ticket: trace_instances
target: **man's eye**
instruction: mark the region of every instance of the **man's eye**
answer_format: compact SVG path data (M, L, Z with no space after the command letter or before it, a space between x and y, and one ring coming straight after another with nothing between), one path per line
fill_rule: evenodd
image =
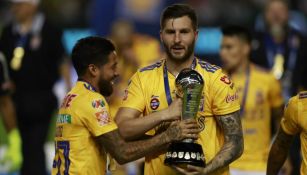
M165 32L168 34L174 34L175 32L176 31L170 30Z

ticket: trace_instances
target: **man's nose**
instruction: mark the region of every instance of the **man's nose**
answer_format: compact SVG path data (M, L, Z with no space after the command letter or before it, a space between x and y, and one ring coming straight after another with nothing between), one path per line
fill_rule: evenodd
M179 32L176 32L174 38L175 36L175 41L174 39L175 43L180 43L181 41L181 36Z

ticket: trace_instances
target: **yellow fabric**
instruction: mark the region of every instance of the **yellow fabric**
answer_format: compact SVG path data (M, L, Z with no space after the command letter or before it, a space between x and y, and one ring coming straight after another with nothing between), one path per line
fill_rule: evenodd
M118 70L120 76L119 78L119 82L116 83L114 87L114 91L111 97L109 105L110 105L110 110L111 116L115 116L120 106L125 95L125 89L129 80L136 71L140 68L151 64L158 60L161 56L160 47L159 41L153 38L146 36L140 35L136 35L135 37L134 35L132 50L135 56L136 61L139 65L134 65L124 60L123 58L119 57Z
M108 105L102 95L94 91L88 83L80 81L78 81L73 89L69 92L60 108L56 125L56 137L55 135L56 152L53 164L52 175L57 175L58 171L62 175L66 172L70 174L95 175L101 175L106 173L106 154L95 141L95 137L99 136L114 130L117 128L116 124L110 118Z
M300 172L301 175L307 175L307 91L299 93L297 96L292 97L289 101L288 104L285 109L284 116L282 119L281 124L282 129L288 134L293 135L300 133L301 147L302 160Z
M248 91L245 104L244 111L242 116L242 124L244 139L244 151L241 157L232 163L229 167L236 169L250 171L265 171L267 162L271 138L271 109L275 107L279 107L283 104L283 100L282 96L280 83L275 79L273 75L266 71L254 65L250 65L250 78L248 87ZM247 78L245 72L241 74L236 74L231 77L236 86L238 90L239 98L241 104L242 100L245 86L246 78Z
M215 156L222 146L224 141L223 138L224 138L220 128L218 127L215 119L216 115L222 115L231 113L237 111L240 107L237 99L236 98L236 89L234 88L232 83L227 84L221 80L225 75L223 74L221 69L206 62L197 59L197 65L195 69L197 71L202 75L205 83L200 106L200 110L197 119L199 124L202 129L198 142L202 145L205 156L206 162L208 162ZM122 106L135 109L143 113L145 116L156 111L164 109L168 107L164 86L163 71L163 65L166 61L162 60L161 61L140 70L132 77L130 85L128 87L128 95ZM164 165L165 153L165 152L158 154L149 157L145 157L145 175L169 175L176 174L172 169ZM169 83L170 88L173 98L175 95L175 78L172 74L168 73ZM225 175L229 174L229 168L227 166L214 174L218 175ZM155 130L151 130L148 134L155 134ZM233 96L232 100L225 100L229 99Z

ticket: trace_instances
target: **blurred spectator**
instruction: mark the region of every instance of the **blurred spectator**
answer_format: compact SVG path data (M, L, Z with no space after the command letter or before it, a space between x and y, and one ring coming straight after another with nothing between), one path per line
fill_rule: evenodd
M176 3L182 2L182 0L152 0L148 1L140 0L115 0L109 1L93 0L92 4L91 26L98 35L105 36L110 33L111 27L113 22L119 19L125 18L133 23L136 31L140 33L144 33L159 38L159 27L160 29L159 22L159 12L165 7L171 4Z
M194 0L186 0L185 2L191 5L196 11L198 15L199 19L199 26L218 26L228 24L238 24L251 25L254 17L257 11L256 7L256 3L252 2L249 0ZM259 1L261 0L256 0Z
M9 168L8 171L10 172L19 170L22 162L21 149L21 140L19 131L17 127L16 121L16 117L15 108L12 100L10 94L10 85L11 85L8 72L6 61L2 53L0 51L0 114L2 115L3 119L4 125L6 129L8 140L8 147L6 152L2 159L0 160L0 164L9 164Z
M130 78L139 68L147 66L154 62L161 57L161 53L159 41L147 35L139 34L134 31L134 27L129 21L123 20L118 20L112 25L112 29L110 37L113 42L115 43L119 60L118 67L118 71L120 75L117 83L115 87L114 86L114 91L111 97L110 104L110 109L112 116L116 116L115 115L124 97L124 91Z
M247 29L239 26L227 26L222 29L223 36L220 54L223 64L223 68L229 75L236 86L241 105L241 112L244 141L244 151L241 157L233 162L230 166L232 175L241 175L239 174L249 175L253 174L262 175L266 175L266 167L271 139L271 119L273 119L274 124L278 125L282 116L283 106L283 100L280 83L272 74L250 62L251 43L252 39L251 35Z
M272 0L268 2L264 13L265 21L265 31L255 33L255 39L253 42L253 54L252 61L259 65L264 67L270 69L277 79L281 79L283 90L283 94L286 100L290 97L297 93L299 86L303 86L305 81L307 82L306 76L302 74L303 68L306 67L305 59L307 55L306 49L303 48L306 46L306 39L299 32L292 28L288 25L289 15L289 10L287 2L284 0Z
M255 33L255 39L252 44L253 49L253 54L252 61L261 66L270 69L276 78L281 80L282 85L283 95L286 101L292 96L295 95L300 87L306 88L307 81L306 72L306 62L307 50L305 49L307 40L303 37L301 33L289 26L289 7L286 0L270 0L267 4L264 11L265 25L265 31ZM299 139L296 139L291 150L291 159L293 166L293 175L299 174L300 157L299 148Z
M41 175L46 174L46 169L45 156L43 147L45 142L52 113L53 113L57 106L56 98L52 92L53 85L59 77L59 71L63 74L69 83L69 75L66 68L67 62L63 61L64 51L61 41L62 37L62 32L51 25L41 12L38 11L39 0L12 0L11 8L14 19L10 24L4 27L0 40L0 51L2 51L7 59L7 63L9 66L9 72L14 85L13 92L13 98L16 108L18 124L22 140L22 152L24 160L21 169L21 175Z

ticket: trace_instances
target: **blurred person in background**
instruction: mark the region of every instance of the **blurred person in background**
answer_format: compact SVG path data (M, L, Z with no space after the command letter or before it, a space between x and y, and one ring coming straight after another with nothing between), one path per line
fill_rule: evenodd
M250 57L252 37L249 31L243 27L233 25L223 27L222 30L223 35L220 54L222 61L224 70L228 73L237 88L241 106L241 113L244 143L244 151L241 157L230 165L231 171L231 175L265 175L266 167L271 139L271 118L273 118L277 126L282 116L283 100L280 82L268 71L255 65L249 61Z
M284 98L287 100L292 96L297 93L299 87L307 85L307 77L302 75L303 68L307 66L306 63L307 52L304 48L306 45L306 40L300 32L296 30L289 26L289 8L288 4L286 0L270 0L267 4L264 11L265 29L263 32L258 32L254 34L253 49L253 54L252 61L257 64L270 70L276 78L280 80L282 84Z
M255 33L252 45L253 49L252 62L270 70L276 78L281 81L284 100L288 100L292 96L296 94L300 88L307 89L307 75L306 77L307 69L307 50L305 49L307 42L306 38L300 33L289 26L289 6L287 0L270 0L266 5L264 13L265 27L265 31ZM299 148L299 140L297 137L291 149L291 161L293 165L293 175L299 174L300 157Z
M69 77L70 79L67 63L64 59L64 51L61 40L62 38L62 31L56 28L46 20L45 16L38 10L39 0L11 0L11 8L14 20L4 27L0 40L0 49L5 55L9 69L9 73L13 84L12 95L16 109L18 125L22 140L22 147L23 163L21 169L21 175L27 175L46 174L46 165L45 160L44 145L49 127L51 117L57 106L57 101L55 96L52 91L53 86L61 73L64 77L66 82L70 82Z
M9 172L15 171L19 170L22 163L21 146L21 140L19 131L17 127L15 108L12 100L10 94L10 85L11 85L6 61L4 56L0 51L0 113L3 119L4 124L8 139L8 143L7 150L4 155L0 161L0 164L4 164L8 163L9 165Z
M135 32L134 27L132 23L126 20L119 20L114 22L112 26L112 30L110 38L116 46L117 53L119 58L118 67L118 71L120 75L117 80L115 84L114 91L110 99L110 109L113 116L115 115L120 106L125 93L124 92L127 84L129 80L132 76L139 68L144 67L151 64L160 59L161 55L160 44L158 40L150 36L141 34Z

